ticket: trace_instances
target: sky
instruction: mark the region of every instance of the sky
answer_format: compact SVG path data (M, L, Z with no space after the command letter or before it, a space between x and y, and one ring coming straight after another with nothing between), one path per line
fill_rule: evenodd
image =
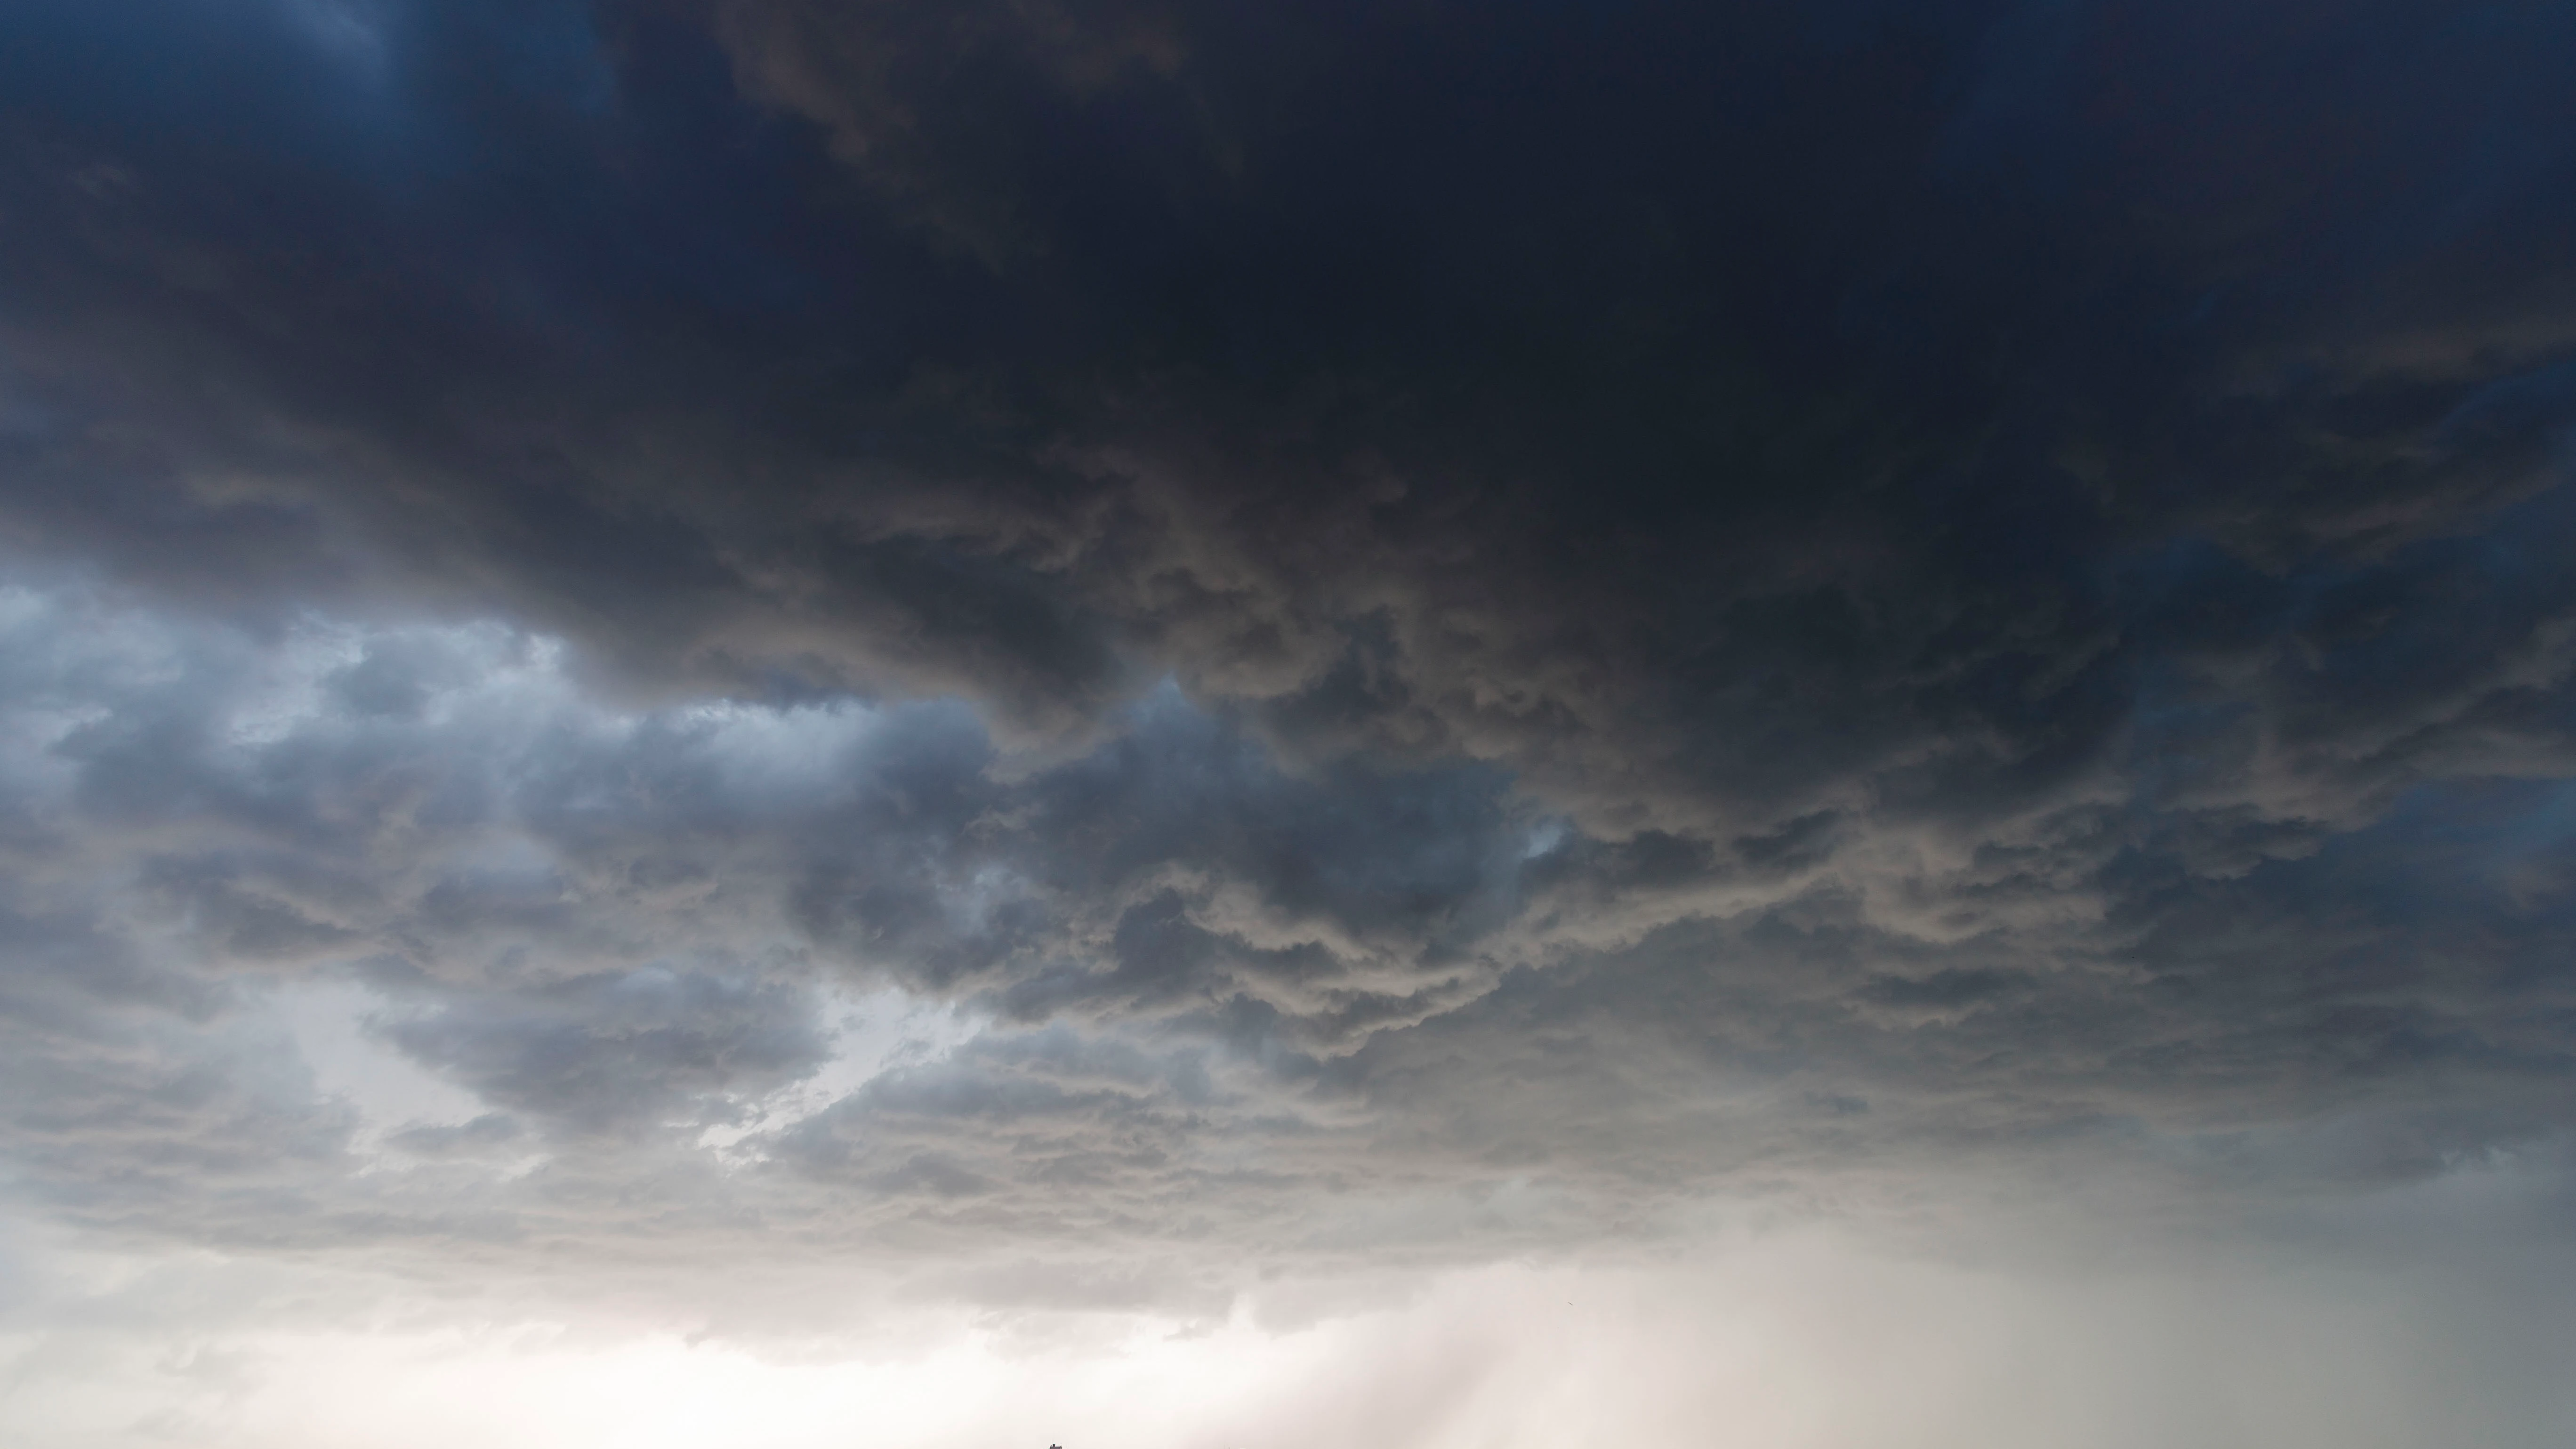
M2170 1449L2555 1449L2576 1437L2576 98L2576 6L2538 0L15 0L0 8L0 1445L8 1449Z

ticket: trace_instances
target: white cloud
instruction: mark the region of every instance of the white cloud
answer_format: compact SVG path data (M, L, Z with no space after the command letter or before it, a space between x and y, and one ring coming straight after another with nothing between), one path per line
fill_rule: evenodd
M485 1113L489 1106L475 1095L422 1069L369 1027L371 1022L398 1008L396 1004L352 981L321 978L280 984L269 993L267 1005L285 1018L321 1095L345 1100L360 1113L362 1123L357 1141L360 1150L379 1151L386 1132L417 1125L461 1125Z

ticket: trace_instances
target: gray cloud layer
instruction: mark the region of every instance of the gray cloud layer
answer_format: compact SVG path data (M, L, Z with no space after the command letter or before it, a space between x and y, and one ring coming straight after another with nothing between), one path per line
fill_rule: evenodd
M1717 847L1674 834L1602 840L1534 809L1488 768L1286 771L1248 736L1164 691L1091 752L1060 760L998 753L969 713L944 705L689 706L626 714L586 700L551 647L498 628L366 631L308 623L278 641L21 592L12 633L11 1150L51 1208L88 1222L243 1243L679 1241L1069 1260L1058 1287L982 1290L1107 1301L1212 1291L1225 1262L1451 1254L1645 1232L1709 1191L1800 1196L1888 1171L2020 1178L2080 1161L2139 1182L2145 1201L2252 1200L2403 1182L2516 1153L2550 1159L2567 1129L2565 831L2508 783L2448 788L2309 851L2212 874L2202 848L2090 810L2024 852L2061 858L2049 875L1989 840L1967 862L1924 863L1954 841L1905 821L1829 817ZM309 1075L267 1006L353 972L376 995L363 1034L478 1099L484 1116L373 1124ZM981 1034L895 1052L848 1080L832 1002L885 985L965 1006ZM1151 1284L1107 1265L1150 1242L1170 1256Z
M2576 363L2567 20L2552 7L2393 5L2297 23L2295 6L1854 5L1572 18L1535 6L556 4L193 7L28 5L0 62L0 548L17 580L0 649L0 994L11 1156L45 1209L90 1225L246 1244L688 1242L1057 1263L1008 1289L1080 1301L1212 1294L1238 1261L1393 1258L1650 1233L1709 1193L1810 1198L1919 1175L2093 1181L2231 1211L2565 1152L2570 1094ZM362 1040L478 1104L452 1120L376 1120L301 1064L293 1004L354 981L370 993ZM846 1002L891 988L916 1012L860 1065Z

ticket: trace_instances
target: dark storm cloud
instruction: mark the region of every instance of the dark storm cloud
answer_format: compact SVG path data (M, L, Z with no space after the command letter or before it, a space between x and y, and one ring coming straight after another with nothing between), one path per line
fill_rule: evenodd
M97 1109L24 1129L37 1157L165 1098L336 1163L352 1128L283 1086L240 1111L163 1082L132 1021L231 1022L265 986L359 973L391 1002L377 1038L509 1114L386 1136L423 1163L517 1151L675 1153L671 1131L737 1127L763 1193L859 1191L934 1220L1144 1226L1207 1202L1211 1232L1330 1239L1294 1196L1368 1179L1509 1235L1478 1184L1540 1172L1573 1196L1519 1223L1728 1178L2079 1142L2187 1167L2378 1181L2567 1131L2565 778L2576 773L2576 141L2576 19L2560 5L1984 3L1723 6L653 3L22 5L0 56L0 546L28 584L8 646L10 1019ZM893 1067L790 1122L758 1104L827 1072L826 982L895 983L993 1024L947 1058Z
M1493 758L1605 828L1761 829L1881 786L1945 814L2065 792L2111 759L2177 664L2284 648L2307 595L2409 594L2408 545L2492 524L2491 508L2563 476L2576 315L2563 268L2566 105L2544 59L2576 44L2546 8L2391 6L2364 18L2183 6L1764 7L1736 13L1033 7L737 4L704 11L554 5L255 10L222 21L147 5L40 9L21 53L82 59L24 76L13 184L19 391L19 534L239 608L400 584L568 631L621 676L697 688L966 690L1012 729L1072 730L1168 669L1203 697L1240 699L1292 750L1384 749ZM149 108L89 73L137 86L211 26L223 44ZM2210 580L2171 577L2195 546L2256 613L2211 636ZM2427 704L2373 675L2365 716L2407 715Z

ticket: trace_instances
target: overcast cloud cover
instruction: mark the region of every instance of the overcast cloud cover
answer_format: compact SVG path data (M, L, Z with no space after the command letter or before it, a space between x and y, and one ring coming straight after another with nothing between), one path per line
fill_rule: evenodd
M1497 0L16 0L0 10L0 1443L31 1446L1046 1445L1083 1449L2562 1445L2576 1432L2576 12L2561 0Z

